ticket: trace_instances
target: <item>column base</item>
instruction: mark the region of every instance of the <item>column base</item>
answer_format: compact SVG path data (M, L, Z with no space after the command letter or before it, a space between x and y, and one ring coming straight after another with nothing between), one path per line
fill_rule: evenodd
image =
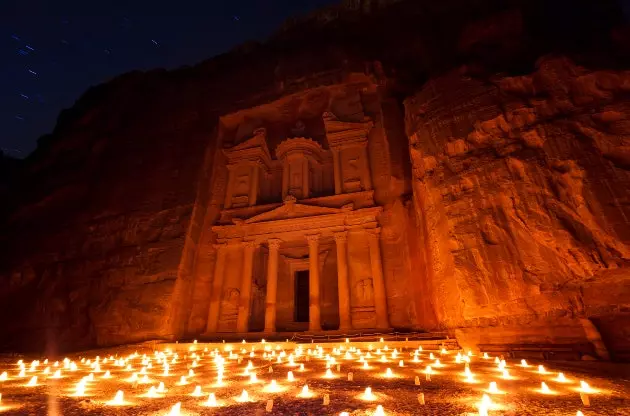
M357 336L363 336L382 333L385 337L388 333L394 332L394 328L388 328L363 328L323 330L287 331L288 330L272 331L232 332L225 332L205 333L201 334L196 337L199 342L211 342L222 343L223 341L233 343L240 342L244 339L247 342L258 342L262 339L275 342L295 339L296 342L305 342L299 339L301 336L320 335L318 336L327 335L332 337L351 338ZM322 341L326 340L323 337Z

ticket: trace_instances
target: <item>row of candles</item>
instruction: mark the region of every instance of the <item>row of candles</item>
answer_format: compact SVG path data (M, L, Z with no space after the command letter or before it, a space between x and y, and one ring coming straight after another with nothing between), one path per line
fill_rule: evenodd
M132 374L122 379L135 385L153 383L148 373L163 377L174 376L173 369L185 363L189 372L180 376L177 385L186 386L196 375L195 370L202 365L202 361L210 361L215 373L213 387L218 388L225 386L226 367L235 362L240 365L246 357L250 357L241 375L249 379L244 382L251 385L263 382L258 379L252 359L261 358L268 361L267 372L273 373L273 363L293 367L300 373L307 371L303 362L297 364L297 360L311 361L311 358L324 361L326 369L323 378L330 379L338 378L341 364L337 360L359 362L361 370L371 370L376 363L398 362L398 367L405 367L405 363L396 347L392 350L387 346L375 350L370 344L365 353L348 341L326 353L324 347L319 345L305 351L301 345L288 354L278 345L274 346L263 341L259 344L241 345L239 353L235 353L235 346L224 345L222 353L217 347L211 351L206 347L199 355L196 342L189 349L182 361L178 353L168 349L161 352L155 351L153 356L134 353L126 357L112 356L105 358L97 356L93 360L82 358L79 365L67 358L49 365L49 361L32 361L28 369L22 359L16 363L20 371L16 377L10 377L6 371L0 374L0 382L16 379L28 378L30 373L39 373L49 379L57 380L82 369L91 372L76 383L71 396L78 397L86 396L91 384L97 381L95 373L102 379L112 379L114 368ZM507 393L500 390L496 381L491 381L477 406L479 415L484 416L496 406L489 396ZM451 352L443 349L437 353L430 352L427 358L433 362L422 370L427 381L431 381L431 376L439 373L435 370L447 366L440 361ZM478 383L470 367L472 353L463 354L459 351L454 359L455 364L464 364L463 383ZM141 397L150 398L166 397L167 390L163 381L152 387ZM503 358L494 357L496 369L504 380L515 379L509 372L507 363ZM585 406L591 405L588 395L597 392L581 379L578 390ZM259 390L265 393L281 393L288 389L272 379ZM104 403L111 406L126 406L134 403L126 401L122 390L118 390L112 399ZM360 400L375 401L379 398L368 386L363 393L357 396ZM201 405L211 407L222 406L214 393L208 393L207 398ZM296 396L300 398L310 398L316 396L305 383ZM254 401L247 390L243 389L240 395L234 398L237 403ZM412 363L422 363L422 346L410 353ZM39 386L38 375L31 375L25 386L30 387ZM169 410L168 416L180 415L181 410L180 401ZM555 394L543 380L538 391L543 394ZM389 379L399 376L388 366L381 377ZM552 380L559 383L571 383L563 373L559 373ZM197 385L190 395L194 397L206 396L201 386ZM535 372L543 376L551 373L540 364ZM286 381L293 384L296 380L293 371L288 371ZM374 411L374 415L384 415L385 411L380 403ZM532 367L523 359L520 364L521 369ZM136 372L133 364L139 360L142 368ZM424 394L420 393L418 397L419 404L424 404ZM329 404L330 396L325 393L323 405ZM273 406L273 400L268 400L266 409L270 411ZM154 368L154 364L162 367L158 375ZM347 376L349 381L353 381L353 373L349 372ZM416 376L414 382L418 386L421 380ZM491 360L486 352L481 358ZM0 393L0 412L2 409L2 397ZM336 365L337 373L332 370ZM106 365L112 369L103 369Z

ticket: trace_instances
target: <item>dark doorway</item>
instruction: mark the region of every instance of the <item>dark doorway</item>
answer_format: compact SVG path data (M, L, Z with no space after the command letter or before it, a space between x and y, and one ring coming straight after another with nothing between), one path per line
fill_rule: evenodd
M295 296L294 300L295 322L309 322L309 270L303 270L295 272Z

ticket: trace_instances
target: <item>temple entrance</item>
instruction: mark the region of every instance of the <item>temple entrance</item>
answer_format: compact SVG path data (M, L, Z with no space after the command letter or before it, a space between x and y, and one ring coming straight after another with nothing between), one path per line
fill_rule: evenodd
M307 270L295 271L295 285L294 308L294 318L295 322L309 322L309 271Z

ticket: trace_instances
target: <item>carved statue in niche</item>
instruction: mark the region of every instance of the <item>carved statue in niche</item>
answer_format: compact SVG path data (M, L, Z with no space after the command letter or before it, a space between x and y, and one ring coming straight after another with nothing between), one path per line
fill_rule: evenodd
M360 180L360 175L359 156L355 157L351 157L347 159L346 178L344 178L348 181L356 181Z
M227 288L224 292L224 294L221 306L222 314L225 317L229 317L236 316L238 313L239 301L240 293L239 289L233 288Z
M249 186L250 178L248 173L240 173L236 179L235 189L234 194L236 196L247 195L249 191Z
M306 127L303 121L299 120L298 120L295 125L291 130L291 132L293 136L300 137L304 136L305 134Z
M354 299L354 306L361 307L369 306L373 306L373 287L372 278L368 277L360 280L356 283L352 292Z

